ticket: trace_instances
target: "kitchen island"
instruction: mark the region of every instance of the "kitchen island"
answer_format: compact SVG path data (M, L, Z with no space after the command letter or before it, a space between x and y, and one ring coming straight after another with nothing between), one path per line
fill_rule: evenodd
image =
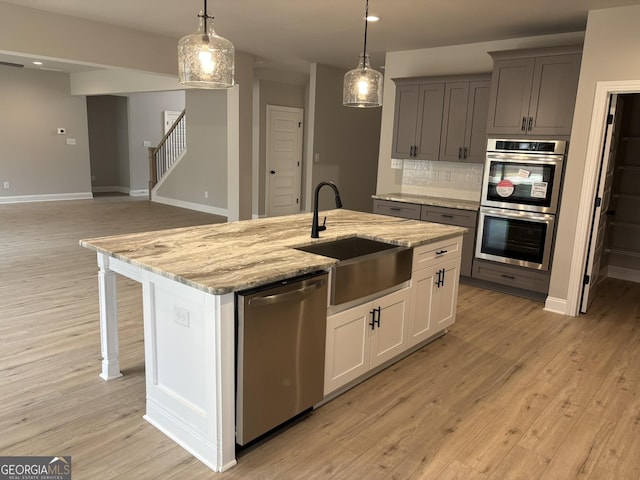
M146 383L146 419L215 471L224 471L235 464L235 292L312 272L331 269L338 260L293 249L314 243L356 236L413 248L458 238L465 232L464 228L338 209L325 212L327 228L318 239L310 239L311 213L222 224L200 226L81 240L81 245L97 252L99 286L101 346L103 359L101 377L105 380L120 377L117 320L116 273L142 283L143 300Z

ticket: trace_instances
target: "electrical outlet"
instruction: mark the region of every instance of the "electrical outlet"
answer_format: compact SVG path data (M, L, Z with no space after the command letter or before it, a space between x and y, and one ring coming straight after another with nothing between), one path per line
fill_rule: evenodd
M402 169L403 167L403 160L401 159L393 159L392 157L391 162L391 168L394 169Z
M147 140L146 140L144 141L143 142L143 146L146 147L151 147L151 141Z
M208 199L208 191L204 191L204 198L207 199Z
M174 306L174 320L175 322L188 328L190 326L189 311L185 308L177 306Z
M74 138L67 138L66 140L66 144L69 145L76 145L76 139Z
M10 188L10 184L9 181L5 181L3 185L4 189L8 189Z

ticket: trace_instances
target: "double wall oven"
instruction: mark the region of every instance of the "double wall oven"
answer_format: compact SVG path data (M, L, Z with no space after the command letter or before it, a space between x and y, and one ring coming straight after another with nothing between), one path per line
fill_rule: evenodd
M476 248L476 257L483 259L544 271L549 270L566 150L566 141L542 140L488 139Z

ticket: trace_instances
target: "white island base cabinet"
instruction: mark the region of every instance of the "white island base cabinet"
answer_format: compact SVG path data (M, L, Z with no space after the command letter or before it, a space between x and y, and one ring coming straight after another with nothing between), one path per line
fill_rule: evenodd
M234 294L212 295L98 252L100 303L101 342L103 359L101 377L106 380L120 377L117 306L115 272L142 284L143 300L146 396L146 411L144 418L214 471L222 472L236 464L235 453Z
M412 347L432 337L434 333L444 330L455 322L457 297L461 258L459 257L450 258L431 266L413 272L412 280L411 312L408 324L408 336L407 347Z
M410 286L363 304L329 316L327 322L324 393L326 398L334 396L370 376L380 369L419 348L421 344L436 338L455 322L457 298L461 260L462 236L415 248L413 254L413 268Z
M326 395L354 380L376 367L402 353L406 343L405 332L409 309L410 288L405 288L370 302L327 317L327 330L325 360L325 374L324 391Z

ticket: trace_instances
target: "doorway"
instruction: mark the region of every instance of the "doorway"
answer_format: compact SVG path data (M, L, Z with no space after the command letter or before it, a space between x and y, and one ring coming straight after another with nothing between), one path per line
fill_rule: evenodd
M640 93L610 95L610 104L600 165L597 192L595 201L580 304L580 313L586 313L600 282L608 277L631 281L640 282Z
M271 105L267 105L266 162L265 200L267 217L300 213L302 151L303 135L302 123L303 119L303 109Z

